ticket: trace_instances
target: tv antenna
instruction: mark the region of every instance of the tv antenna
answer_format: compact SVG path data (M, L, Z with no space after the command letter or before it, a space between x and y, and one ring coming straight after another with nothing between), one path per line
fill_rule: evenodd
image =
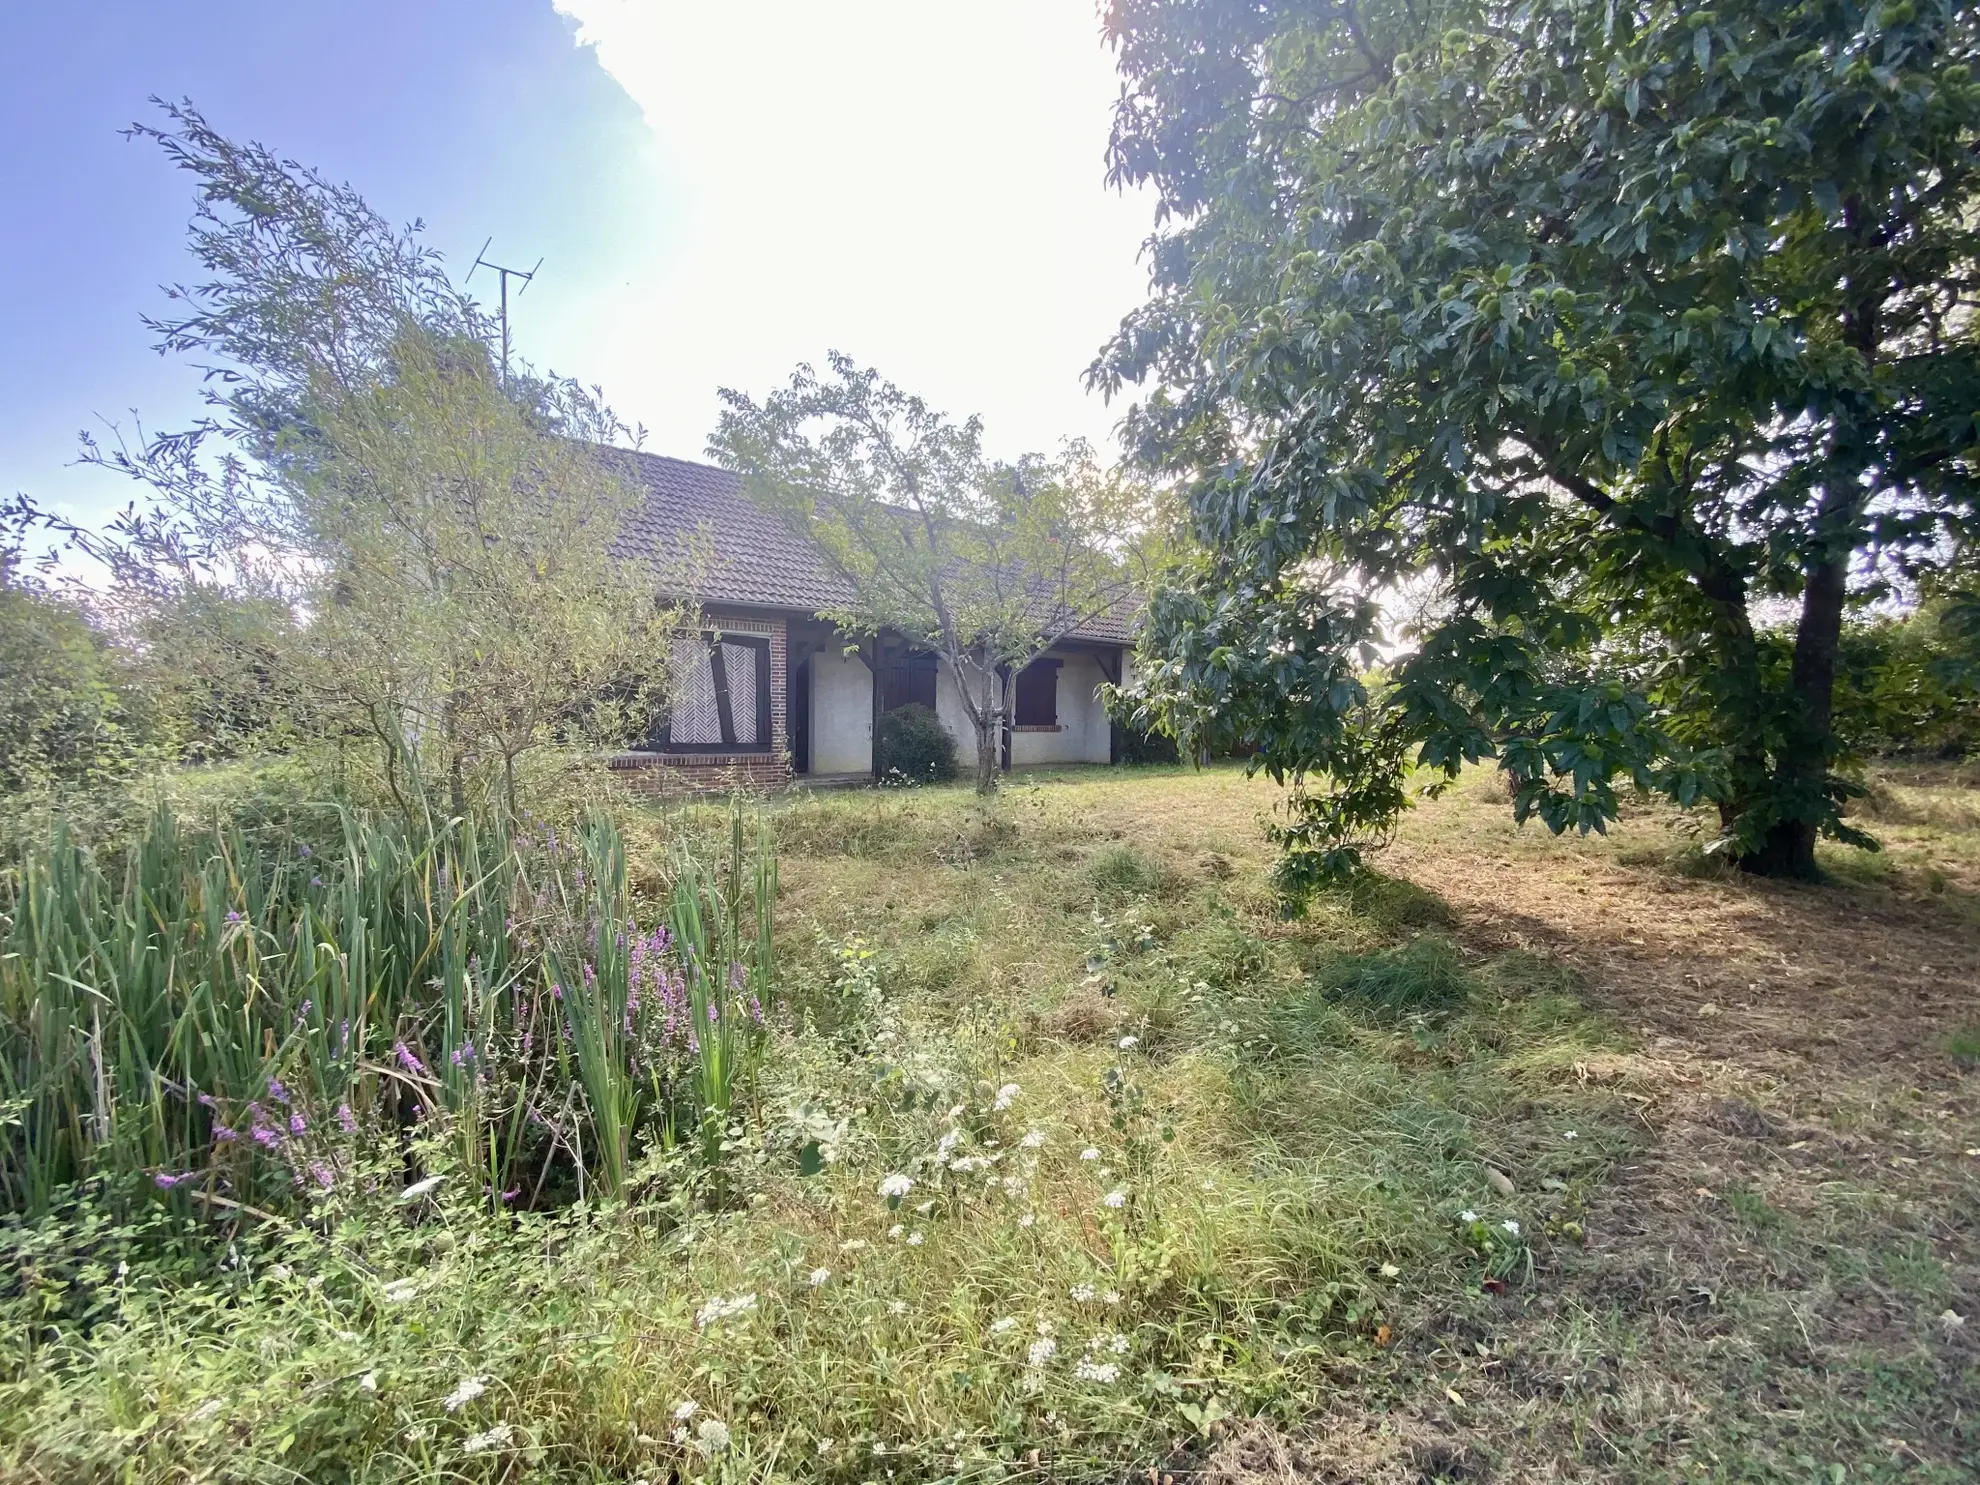
M516 291L519 298L542 266L543 258L528 271L503 266L486 260L485 254L492 241L492 235L479 252L464 282L471 281L475 270L484 267L498 274L500 290L501 357L503 382L506 388L509 377L510 347L509 281L512 276L522 281L522 287Z

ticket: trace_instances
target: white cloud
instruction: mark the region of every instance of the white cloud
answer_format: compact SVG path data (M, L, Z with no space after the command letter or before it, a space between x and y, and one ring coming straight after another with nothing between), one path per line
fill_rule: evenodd
M1119 412L1084 392L1079 376L1122 315L1142 299L1147 277L1136 253L1151 221L1151 200L1105 187L1103 154L1116 82L1089 0L554 0L641 110L655 137L654 190L666 190L682 215L636 264L631 283L597 286L580 311L589 333L549 337L604 387L623 415L646 422L656 449L697 458L716 417L718 384L763 394L797 364L839 347L954 414L983 413L992 450L1009 454L1082 433L1108 449Z

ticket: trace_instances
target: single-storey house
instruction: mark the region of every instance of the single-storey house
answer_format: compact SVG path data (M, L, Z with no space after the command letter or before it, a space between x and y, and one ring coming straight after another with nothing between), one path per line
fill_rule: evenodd
M675 641L672 706L643 747L616 754L609 763L637 787L654 792L773 786L797 778L844 779L873 774L875 724L886 711L915 702L931 707L956 738L965 771L974 765L974 734L953 679L934 653L916 649L897 636L848 636L819 615L848 602L849 590L812 543L748 500L735 473L708 465L642 453L631 456L644 499L621 531L623 553L651 561L663 572L684 572L687 591L667 595L699 604L704 632ZM1101 684L1126 680L1131 615L1110 612L1084 624L1015 677L1014 718L1001 739L1003 768L1110 760L1112 728L1099 696Z

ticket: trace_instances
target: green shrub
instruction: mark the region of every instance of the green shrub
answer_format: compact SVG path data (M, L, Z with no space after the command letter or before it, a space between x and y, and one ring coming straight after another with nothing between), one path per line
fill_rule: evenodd
M950 781L958 775L958 761L955 740L932 709L918 704L910 704L883 714L877 729L876 750L880 776L883 781L914 784Z
M1175 738L1114 718L1111 723L1110 759L1115 763L1129 765L1148 764L1175 764L1181 759Z

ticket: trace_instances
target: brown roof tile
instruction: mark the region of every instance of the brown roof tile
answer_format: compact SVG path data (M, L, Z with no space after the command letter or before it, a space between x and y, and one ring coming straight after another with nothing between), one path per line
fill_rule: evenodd
M627 454L645 498L621 529L621 555L643 557L661 570L663 583L680 573L682 596L708 602L813 612L849 603L850 587L828 566L818 548L747 498L735 473L712 466L643 452ZM1130 642L1135 609L1125 605L1084 624L1072 637L1103 643Z

